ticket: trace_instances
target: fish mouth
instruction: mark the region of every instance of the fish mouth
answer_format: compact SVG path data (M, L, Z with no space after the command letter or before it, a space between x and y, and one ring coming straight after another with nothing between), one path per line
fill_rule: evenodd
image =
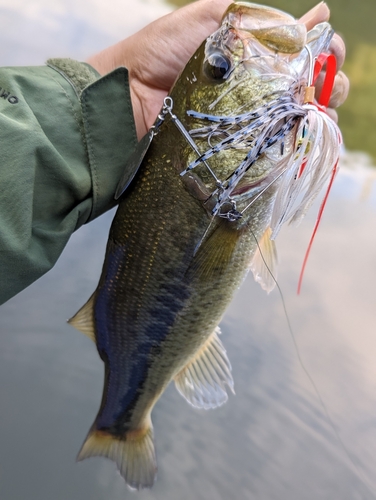
M274 8L245 2L237 2L230 5L223 16L222 23L231 27L240 38L247 38L247 35L257 39L263 46L274 52L279 52L287 54L295 54L300 52L306 43L307 35L307 31L305 25L297 22L295 18L284 12Z
M236 186L231 193L231 197L235 197L239 199L239 200L244 198L244 195L247 195L247 199L248 199L257 194L264 188L270 184L274 177L273 175L268 175L265 177L259 178L254 181L247 181L245 184L241 183Z
M263 61L265 57L278 58L280 68L279 72L289 74L287 67L291 61L301 53L307 41L307 31L305 25L297 22L293 17L279 10L254 4L242 2L231 4L224 15L221 27L207 39L201 73L206 84L215 85L225 84L221 93L208 106L208 111L215 109L220 100L237 87L260 77L264 72ZM254 60L261 61L253 65ZM270 75L266 75L270 80Z
M241 185L234 188L227 199L221 203L221 210L216 214L222 217L226 215L227 211L237 213L240 218L242 215L242 210L247 206L254 201L264 193L268 191L279 177L271 174L257 179L256 178L253 182L249 180ZM209 195L205 200L201 199L202 205L208 213L208 214L213 215L213 211L220 200L221 195L220 190L216 190L209 194ZM203 190L201 192L203 195Z
M242 186L238 186L232 191L231 196L235 196L239 197L244 194L247 193L255 188L259 187L263 184L262 180L251 183L247 183L246 185Z

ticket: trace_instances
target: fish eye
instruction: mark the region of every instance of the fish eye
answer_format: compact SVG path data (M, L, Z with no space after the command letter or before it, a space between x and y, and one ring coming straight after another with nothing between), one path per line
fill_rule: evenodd
M212 79L217 80L222 80L231 67L231 63L228 57L220 53L212 53L207 59L204 64L204 70L207 76Z

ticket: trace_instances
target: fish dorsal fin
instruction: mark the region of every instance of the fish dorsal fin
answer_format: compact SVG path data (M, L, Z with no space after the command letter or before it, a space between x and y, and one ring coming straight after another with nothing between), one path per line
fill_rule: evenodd
M120 473L123 477L130 488L138 490L145 488L149 488L153 485L155 478L157 469L155 452L153 438L153 429L151 423L147 426L133 431L129 431L123 436L117 436L95 428L90 431L77 457L77 462L93 456L104 456L112 460L116 463Z
M94 312L94 303L95 295L93 294L86 303L73 317L68 320L68 323L75 328L83 333L96 343L95 335Z
M179 393L194 407L206 409L218 407L226 402L228 397L225 387L226 383L234 394L234 385L231 373L231 366L224 348L218 336L221 330L217 327L206 342L189 362L174 378L176 387Z
M258 246L250 265L250 268L254 276L255 281L259 283L263 289L269 293L273 290L276 284L277 272L277 265L278 263L276 246L274 240L269 239L272 233L270 226L268 227L258 243Z

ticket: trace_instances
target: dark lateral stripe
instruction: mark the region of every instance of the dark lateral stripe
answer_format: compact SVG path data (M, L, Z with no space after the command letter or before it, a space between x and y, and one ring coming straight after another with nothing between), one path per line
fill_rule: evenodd
M116 310L120 310L117 294L119 277L122 273L126 259L126 252L124 248L118 247L108 252L104 271L106 278L98 289L95 307L95 314L98 342L97 346L101 357L107 365L106 384L104 397L96 422L97 429L105 429L113 434L122 435L127 431L127 424L130 420L141 395L148 376L149 367L152 360L156 355L174 323L178 313L184 306L189 294L186 284L181 282L175 283L169 282L171 271L166 271L165 277L161 276L161 284L149 309L143 312L143 316L149 317L149 324L144 326L142 332L137 332L132 326L132 318L125 324L115 320ZM127 344L132 346L132 356L129 356L129 349L125 349ZM118 352L123 346L125 352ZM139 342L142 333L143 342ZM124 281L123 286L127 287Z

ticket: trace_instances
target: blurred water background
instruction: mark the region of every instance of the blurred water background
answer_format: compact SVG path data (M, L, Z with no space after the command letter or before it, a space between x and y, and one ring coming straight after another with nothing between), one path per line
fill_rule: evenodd
M303 368L288 329L281 299L276 290L267 297L250 276L236 295L222 322L223 340L232 363L236 393L223 408L206 412L192 410L171 385L158 403L153 414L159 465L158 481L153 489L136 494L128 490L112 462L99 457L76 465L75 457L100 404L104 370L93 343L67 325L66 320L79 308L95 288L101 268L108 229L113 213L109 213L75 233L54 270L0 308L0 500L117 500L131 498L165 500L238 499L277 500L355 500L376 498L376 311L375 306L376 200L374 160L376 156L376 36L374 26L376 10L375 0L331 0L332 24L347 42L348 56L345 68L352 82L351 96L340 111L340 125L345 137L346 152L308 263L301 295L295 293L301 263L319 207L314 207L299 229L284 229L278 240L280 263L279 279L301 358L318 389L334 424L335 432ZM152 0L35 0L0 0L0 65L42 64L49 57L67 56L81 60L124 37L175 7ZM268 3L299 16L313 5L312 1L274 0Z

